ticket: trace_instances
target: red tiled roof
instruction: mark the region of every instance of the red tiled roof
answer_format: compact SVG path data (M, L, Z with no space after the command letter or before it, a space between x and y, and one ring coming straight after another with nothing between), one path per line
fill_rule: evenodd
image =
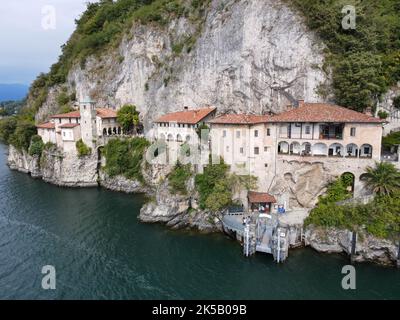
M272 117L272 122L335 122L358 123L383 123L383 120L352 110L332 104L322 103L302 103L299 107L279 114Z
M98 108L96 109L97 113L97 117L98 116L101 118L106 119L113 118L117 118L117 112L115 110L107 108Z
M80 118L80 111L74 111L72 112L61 114L54 115L50 118Z
M223 115L216 118L210 121L210 123L217 124L255 124L269 122L271 121L271 116L267 115L258 115L236 114L226 114L228 115Z
M37 128L46 129L55 129L55 124L51 122L46 122L48 123L44 123L42 124L36 125Z
M196 124L202 120L214 111L217 109L214 107L210 107L208 108L198 109L194 110L190 110L178 112L170 113L163 116L162 116L155 121L156 123L165 122L172 122L188 124Z
M61 125L58 127L63 128L74 128L78 126L80 126L80 124L78 123L66 123Z
M252 203L276 203L276 201L275 197L267 193L254 192L250 191L249 190L248 195L249 201Z

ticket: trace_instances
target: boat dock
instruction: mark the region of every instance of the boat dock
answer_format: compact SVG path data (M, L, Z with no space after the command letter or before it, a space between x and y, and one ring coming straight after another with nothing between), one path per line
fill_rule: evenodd
M235 238L243 244L243 254L247 257L259 252L273 255L274 260L278 263L285 261L288 257L290 247L296 247L301 246L303 242L302 222L300 219L298 224L288 224L287 213L281 217L279 213L231 212L227 211L224 215L222 220L224 231L229 235Z

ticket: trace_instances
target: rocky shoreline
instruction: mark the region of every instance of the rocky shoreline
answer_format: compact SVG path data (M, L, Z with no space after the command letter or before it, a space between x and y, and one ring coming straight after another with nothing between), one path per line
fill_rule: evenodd
M41 158L30 156L26 151L19 151L12 146L9 147L8 164L10 169L29 174L34 178L40 178L47 182L58 186L73 187L95 187L100 186L113 191L129 193L142 193L148 195L150 200L140 209L139 220L146 223L162 223L173 229L194 229L204 233L223 232L221 220L223 214L201 210L197 204L196 195L193 186L189 186L189 195L182 195L172 194L169 190L168 184L164 177L168 174L168 169L162 166L158 167L143 168L144 177L146 181L145 185L137 181L133 181L120 176L110 177L98 168L97 156L91 156L80 158L75 155L65 155L54 152L47 152ZM350 231L309 226L304 231L304 245L308 246L321 253L342 253L350 255L351 249L351 242ZM388 266L396 265L398 248L394 242L364 234L359 238L356 248L356 254L352 257L354 262L371 262ZM296 235L304 225L290 225L291 234Z

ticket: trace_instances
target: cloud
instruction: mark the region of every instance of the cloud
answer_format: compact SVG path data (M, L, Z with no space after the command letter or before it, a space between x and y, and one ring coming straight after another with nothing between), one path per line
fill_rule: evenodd
M1 46L0 55L0 83L24 83L29 84L41 72L47 72L52 64L56 62L58 57L61 53L60 46L66 42L75 28L75 21L85 9L87 0L1 0L0 23L0 42ZM55 29L42 29L43 21L48 21L43 11L43 9L49 6L54 7L55 13Z

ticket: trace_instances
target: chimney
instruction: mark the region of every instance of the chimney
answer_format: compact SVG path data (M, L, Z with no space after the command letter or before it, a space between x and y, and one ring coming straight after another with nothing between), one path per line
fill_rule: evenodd
M305 101L303 100L298 100L298 106L299 108L304 106L305 105Z
M372 117L373 115L372 111L372 107L367 107L364 111L365 114Z

